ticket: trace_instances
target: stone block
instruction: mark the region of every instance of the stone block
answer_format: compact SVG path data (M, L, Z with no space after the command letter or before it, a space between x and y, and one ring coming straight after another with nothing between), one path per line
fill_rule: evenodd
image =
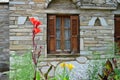
M10 40L32 40L32 36L10 36Z
M18 17L18 24L24 24L27 18L28 17Z
M25 33L31 32L32 34L32 29L28 29L22 28L24 29L10 29L10 32L14 32L14 33L18 32Z
M92 51L80 51L80 55L86 55L84 56L88 55L91 55L92 53Z
M10 50L27 50L32 48L32 45L10 45Z
M91 17L93 18L89 21L88 26L94 26L95 22L97 18L98 17Z
M89 47L93 47L97 45L95 44L84 44L86 48L86 46Z
M31 1L31 2L28 3L31 5L35 4L35 3Z
M54 61L50 63L52 65L56 67L57 66L59 62L57 60L56 62Z
M82 38L80 38L80 50L84 50L84 39Z
M35 2L44 2L46 0L32 0Z
M9 17L9 20L15 20L15 17Z
M38 63L38 67L43 67L48 65L48 62L42 62L44 61Z
M82 64L78 63L80 62L74 61L70 61L65 63L70 63L74 65L75 67L75 69L74 67L72 71L74 74L71 73L72 76L71 77L70 76L71 80L88 80L87 72L88 68L88 63ZM84 74L83 75L83 73L84 73Z
M85 57L79 56L81 57L78 57L76 58L77 62L81 64L85 64L87 62L87 58Z
M14 5L25 4L25 2L23 1L10 1L9 3L10 5Z
M3 80L9 80L9 76L5 73L0 73L0 79Z
M9 10L16 10L16 7L9 7Z
M102 26L108 26L107 22L106 21L103 17L99 17L100 22Z
M91 47L88 49L95 51L102 51L107 49L107 47L103 47L105 46L101 47ZM102 45L101 44L101 46L102 46Z

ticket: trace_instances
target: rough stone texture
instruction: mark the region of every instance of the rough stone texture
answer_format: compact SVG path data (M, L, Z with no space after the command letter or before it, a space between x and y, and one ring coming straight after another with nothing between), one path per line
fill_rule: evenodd
M8 76L7 78L6 74L1 73L2 72L8 71L9 69L9 63L8 65L9 61L9 17L8 10L9 12L8 8L8 4L6 3L7 4L1 3L0 5L0 80L8 80Z

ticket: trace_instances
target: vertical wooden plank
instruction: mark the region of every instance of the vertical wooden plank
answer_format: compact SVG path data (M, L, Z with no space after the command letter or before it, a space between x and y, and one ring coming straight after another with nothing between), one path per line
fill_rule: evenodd
M55 28L56 24L56 16L54 15L49 15L48 18L48 52L51 53L55 53L56 49L56 26Z
M71 19L71 47L72 49L71 50L75 52L78 52L79 50L79 40L78 36L79 32L78 33L79 29L78 27L79 27L78 23L79 25L79 19L77 15L74 15L70 17Z

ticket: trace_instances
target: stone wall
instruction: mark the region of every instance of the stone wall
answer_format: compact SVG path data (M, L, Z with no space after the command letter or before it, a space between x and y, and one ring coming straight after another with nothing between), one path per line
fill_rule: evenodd
M29 19L30 17L34 17L41 21L42 23L43 24L39 27L43 30L42 31L36 38L38 39L38 45L41 45L43 48L43 53L45 53L46 49L46 31L47 19L47 15L41 12L41 11L44 7L45 4L44 3L43 4L44 0L35 0L31 1L25 0L21 1L15 0L10 2L10 27L9 25L10 29L10 48L11 52L14 51L12 52L16 51L16 53L23 53L30 49L32 49L32 30L33 26L30 22Z
M9 11L8 4L0 3L0 80L2 77L5 77L1 80L9 80L7 78L9 77L6 77L5 75L1 75L3 74L1 72L8 71L9 67Z
M10 51L15 51L18 53L24 53L27 49L31 49L32 47L31 42L32 44L32 27L33 27L29 20L29 17L35 17L40 20L43 24L40 26L42 30L42 34L41 32L37 37L40 39L38 45L42 45L44 47L43 52L43 53L47 54L47 43L46 39L47 35L46 36L47 30L47 14L79 14L80 22L80 55L85 54L89 51L91 53L96 52L96 51L101 53L102 55L106 49L109 43L111 45L114 43L114 14L109 10L100 10L102 11L96 10L82 10L75 8L75 6L70 0L60 1L55 0L51 2L47 8L47 10L45 5L47 2L43 0L38 1L40 2L35 2L38 0L32 1L19 1L15 0L10 2ZM68 4L67 5L63 4L64 2ZM70 6L66 6L68 5L72 5ZM62 4L62 6L60 5ZM63 10L64 9L66 10ZM112 44L111 43L112 41Z
M106 10L107 11L102 11L92 10L90 11L83 11L80 15L80 45L81 49L80 47L81 53L83 55L87 55L88 51L89 51L91 55L91 53L95 53L97 52L99 54L108 54L106 53L105 53L108 49L109 48L111 47L112 48L114 43L114 16L111 12ZM111 51L112 52L114 50L111 50ZM90 14L87 14L88 13Z

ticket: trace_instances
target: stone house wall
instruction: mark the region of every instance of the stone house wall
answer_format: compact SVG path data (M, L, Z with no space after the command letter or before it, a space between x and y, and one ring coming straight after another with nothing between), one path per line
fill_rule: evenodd
M88 52L89 51L92 53L96 51L99 51L100 53L104 53L104 51L108 45L109 43L114 42L114 14L109 10L101 10L103 11L95 10L80 10L75 8L75 5L71 6L68 7L68 5L72 3L65 4L67 5L65 6L61 6L61 4L57 4L55 1L55 5L51 3L48 8L45 8L45 1L33 2L35 1L15 1L15 0L10 2L10 51L15 51L19 53L22 53L27 50L25 49L30 49L32 48L31 43L32 43L31 40L32 36L31 35L31 31L32 27L33 27L29 21L28 17L35 17L40 20L43 24L42 23L41 27L43 31L38 36L40 39L40 43L38 43L44 47L44 50L42 51L46 52L45 54L47 54L47 46L46 47L47 41L46 37L47 29L47 14L68 14L79 14L80 24L80 51ZM101 25L98 25L94 26L97 19L99 20L100 24ZM59 10L60 11L55 10L58 8ZM69 2L69 0L67 0L65 1ZM62 9L65 8L65 11ZM53 7L56 6L56 5L58 6L57 7ZM81 52L79 53L82 54ZM62 5L64 5L63 3Z
M77 66L76 67L75 70L80 70L81 73L85 73L87 69L88 63L90 63L92 61L103 61L107 59L105 58L111 58L115 55L108 54L105 52L110 43L110 45L113 45L114 43L114 11L107 9L109 10L104 10L95 9L97 10L91 9L87 10L81 9L77 9L76 7L70 0L54 0L50 2L48 1L50 0L20 0L22 1L15 0L11 0L9 6L10 13L9 18L10 22L9 23L9 30L10 38L9 36L10 42L10 53L15 53L22 54L28 50L28 49L32 49L32 27L33 27L29 20L29 17L34 17L38 19L42 22L42 25L39 27L43 30L42 31L37 37L39 40L38 45L40 45L43 47L42 52L46 57L45 58L39 65L39 66L43 73L44 72L49 68L49 65L54 65L56 68L56 65L63 61L70 63L72 63ZM80 56L74 57L54 57L50 58L47 55L47 14L79 14L80 24ZM53 69L50 73L51 77L54 73L54 70ZM84 78L85 75L82 75L79 77ZM65 3L62 1L65 1L66 4L61 4L61 3ZM98 24L96 24L96 21L98 21ZM57 1L61 2L59 4ZM116 12L117 14L117 10L116 8Z

